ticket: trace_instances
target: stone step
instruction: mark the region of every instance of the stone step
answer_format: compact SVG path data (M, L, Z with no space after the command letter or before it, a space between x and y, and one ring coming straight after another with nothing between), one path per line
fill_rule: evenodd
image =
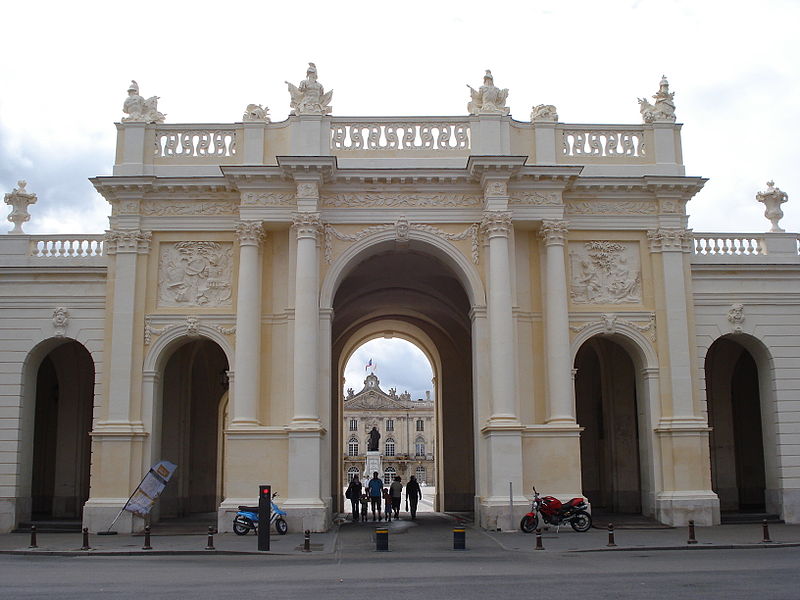
M19 523L18 527L13 531L16 533L30 532L31 525L35 525L38 533L80 533L82 530L82 523L78 520L54 520L48 519L46 520L33 520Z
M721 515L721 524L739 524L760 523L764 520L766 520L770 523L783 523L778 514L755 512L723 512Z

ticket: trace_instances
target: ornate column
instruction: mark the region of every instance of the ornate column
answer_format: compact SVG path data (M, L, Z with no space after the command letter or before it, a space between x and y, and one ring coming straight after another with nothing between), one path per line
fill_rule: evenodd
M548 424L575 424L574 398L572 391L572 363L570 355L568 302L564 248L568 225L563 221L543 221L540 234L545 244L545 346L547 350L547 358Z
M511 213L504 211L485 211L481 226L488 239L489 249L489 271L487 291L487 313L489 328L489 347L491 375L491 407L490 424L519 424L516 406L514 327L512 311L511 271L509 256L509 236L512 224Z
M235 378L233 384L231 428L258 425L258 409L260 389L260 370L259 366L261 334L261 274L260 247L265 237L261 221L238 221L235 230L240 248L238 277L236 319Z
M318 236L322 229L319 213L296 213L293 217L293 225L297 238L295 285L294 354L294 410L292 424L320 426L317 398L319 307L319 264L317 244Z
M139 254L148 254L150 249L151 233L138 230L111 230L106 232L105 245L105 253L110 256L115 256L113 275L113 307L111 325L111 341L108 362L108 379L109 383L106 418L98 423L98 429L142 430L142 423L138 421L134 423L130 420L131 395L133 380L134 320L137 303L137 258Z

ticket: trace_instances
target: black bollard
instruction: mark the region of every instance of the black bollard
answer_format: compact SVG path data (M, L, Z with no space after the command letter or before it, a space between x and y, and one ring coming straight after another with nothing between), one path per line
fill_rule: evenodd
M696 544L697 542L695 535L695 529L694 520L689 520L688 525L688 535L687 544Z
M37 542L36 527L35 525L31 525L31 530L30 543L29 548L38 548Z
M609 523L608 526L608 540L607 547L616 547L617 545L615 542L614 526L613 523Z
M89 545L89 537L88 528L83 528L82 530L82 534L83 544L81 548L81 550L89 550L91 549Z
M311 552L310 541L310 530L305 530L304 533L304 543L303 552Z
M377 528L375 531L376 547L376 551L381 552L388 552L388 528Z
M453 528L453 550L466 550L465 527Z
M763 536L762 543L772 543L772 540L770 538L768 523L766 519L765 518L762 522L762 526Z
M214 527L212 526L208 526L208 534L206 550L215 550L213 537L214 531Z
M151 530L149 525L144 526L144 543L142 549L145 550L150 550L152 549L150 540L150 536Z
M537 527L536 532L536 543L535 550L544 550L543 544L542 541L541 529Z

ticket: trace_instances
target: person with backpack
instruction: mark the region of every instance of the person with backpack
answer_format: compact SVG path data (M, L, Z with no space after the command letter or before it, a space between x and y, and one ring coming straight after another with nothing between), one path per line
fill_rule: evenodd
M373 521L376 521L376 509L377 511L378 520L382 520L381 506L383 486L383 481L378 477L378 473L376 470L373 474L373 478L368 482L367 487L372 511Z
M345 495L346 499L350 500L352 511L352 518L353 522L359 521L359 506L361 495L362 485L359 479L358 475L354 475L348 486Z

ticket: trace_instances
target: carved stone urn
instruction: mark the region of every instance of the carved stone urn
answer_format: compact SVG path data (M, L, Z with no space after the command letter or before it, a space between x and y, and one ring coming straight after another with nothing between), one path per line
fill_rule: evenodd
M773 224L770 232L781 233L785 231L777 224L784 215L780 205L788 201L788 195L775 186L773 181L767 181L767 191L757 193L756 199L765 205L765 209L764 216Z
M28 206L37 202L37 198L36 194L28 193L26 189L26 181L21 180L17 182L19 187L14 189L11 193L6 193L4 197L5 203L11 206L12 210L7 219L14 224L14 229L8 232L11 234L24 234L22 224L30 220L30 215L28 212Z

